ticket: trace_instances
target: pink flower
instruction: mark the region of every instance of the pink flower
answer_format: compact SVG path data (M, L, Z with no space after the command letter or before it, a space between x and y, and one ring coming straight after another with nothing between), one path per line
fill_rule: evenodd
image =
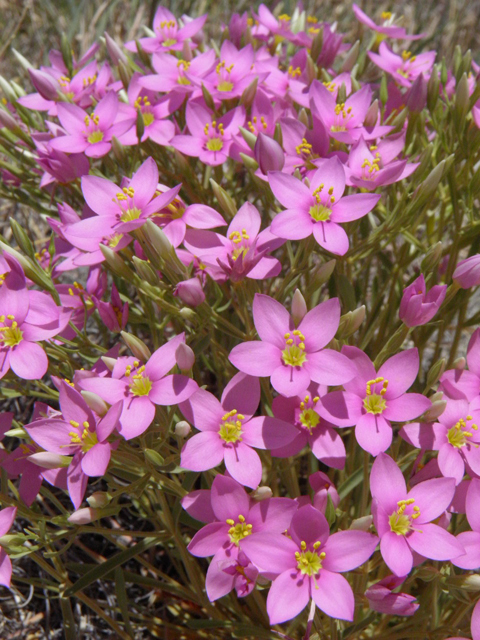
M205 77L202 82L214 99L223 101L240 97L245 89L250 85L258 74L252 71L254 60L254 51L251 43L239 50L229 40L225 40L222 45L220 52L219 60L214 71Z
M261 459L252 448L271 449L286 445L294 439L297 431L289 424L279 419L264 416L252 417L257 409L260 399L260 385L258 379L238 372L225 388L220 403L210 392L200 389L185 402L179 406L183 414L200 432L186 442L181 453L181 467L195 471L203 471L216 467L224 460L227 471L238 482L254 489L260 484L262 473Z
M276 215L272 223L272 233L283 238L293 240L303 239L313 234L317 242L325 249L335 254L343 255L348 251L349 243L347 234L338 223L348 222L362 217L372 210L382 196L378 194L358 194L342 197L345 189L345 173L341 163L336 157L317 161L317 170L311 175L309 186L292 176L278 172L269 173L268 180L275 196L287 210Z
M178 283L174 291L173 295L179 298L186 304L190 306L195 307L201 304L205 301L205 295L200 281L198 277L194 277Z
M88 477L104 476L110 460L112 444L106 440L117 427L122 407L120 403L113 405L102 419L98 419L87 405L81 394L68 384L62 381L60 387L60 401L61 416L53 418L39 419L27 425L25 429L32 439L46 451L61 456L74 455L67 469L67 483L69 494L75 509L79 508L85 493Z
M107 179L91 175L82 177L82 191L87 204L97 215L83 220L75 226L77 235L82 231L87 235L105 233L106 227L112 229L117 233L125 233L139 228L151 217L172 202L179 192L181 184L163 193L157 192L158 182L158 168L153 158L147 158L133 175L126 186L122 189Z
M112 372L112 377L88 377L80 381L81 388L95 393L110 404L122 401L122 411L117 429L125 439L131 439L143 433L151 424L155 415L155 406L175 405L188 399L198 388L197 382L181 374L166 375L176 364L175 352L180 342L186 342L183 332L169 341L154 352L145 365L133 357L118 358Z
M466 465L470 473L480 477L480 434L478 428L480 421L480 396L477 396L470 404L464 399L454 400L448 399L447 406L439 418L437 423L414 423L404 426L400 432L401 437L414 446L424 450L438 450L438 466L443 476L455 479L456 485L460 483L465 473Z
M410 51L403 51L401 55L396 55L383 41L379 46L379 50L378 54L369 51L368 56L377 66L391 74L398 84L405 87L410 87L418 76L424 74L427 78L434 63L436 55L436 51L430 51L422 53L413 57Z
M4 550L0 546L0 585L10 587L12 571L12 567L10 559ZM16 515L17 509L14 507L8 507L0 510L0 538L4 536L10 530Z
M362 135L349 151L348 163L345 167L347 184L370 190L402 180L412 174L418 166L418 163L407 163L407 160L394 160L404 148L405 140L404 135L390 136L369 147Z
M317 471L309 476L309 483L314 492L313 501L313 506L324 514L328 505L328 499L330 498L335 508L337 508L340 502L340 498L336 489L332 482L326 474L320 471Z
M363 124L371 103L372 95L372 89L368 84L349 96L344 104L337 104L335 98L329 90L321 83L313 83L310 93L312 114L320 120L326 128L330 137L341 142L352 144L362 136L366 140L382 136L391 131L392 126L376 125L371 130L367 130Z
M476 254L459 262L458 263L453 274L453 279L461 288L466 289L480 285L480 254Z
M367 589L365 596L367 597L370 609L374 611L391 615L398 615L411 616L417 611L420 606L415 597L405 593L392 591L399 587L404 581L404 577L398 577L393 575L389 575Z
M239 545L242 540L258 532L262 532L268 536L275 536L286 530L289 526L297 506L296 502L287 498L270 498L256 503L250 499L243 487L232 478L217 474L213 482L211 491L202 490L191 493L182 500L182 504L192 517L209 523L195 534L188 547L191 554L198 557L213 556L206 577L206 589L210 602L220 598L234 588L243 596L248 594L253 588L258 570L248 562Z
M296 426L297 434L293 441L281 448L272 450L272 456L287 457L297 455L308 443L314 456L328 466L340 469L344 467L346 454L343 442L331 424L322 418L317 411L317 406L321 401L321 394L326 392L326 388L320 389L319 385L311 384L307 392L294 397L286 398L282 396L275 397L272 404L272 410L275 417Z
M480 393L480 327L472 335L468 344L466 360L468 368L457 368L445 371L440 380L440 384L438 390L442 392L452 399L465 399L471 403Z
M245 120L245 112L243 107L236 107L221 117L216 119L213 113L200 103L188 101L186 111L186 123L190 135L177 135L171 141L170 145L187 156L198 157L202 163L212 166L217 166L224 163L228 158L231 146L234 141L234 137L238 132L239 127L243 125Z
M344 384L345 391L335 391L324 396L319 411L324 418L340 427L355 426L355 434L357 441L363 449L375 456L389 448L392 441L392 432L391 421L402 422L416 418L427 410L431 405L430 400L421 394L413 393L406 394L407 389L413 384L418 373L419 363L417 348L407 350L391 357L376 372L373 364L365 353L353 346L344 346L341 351L356 365L357 373L354 379Z
M272 386L284 396L291 397L302 393L309 385L311 380L320 384L337 385L352 379L356 372L355 366L343 355L335 351L324 348L333 338L338 328L340 315L340 305L337 298L327 300L308 312L296 329L293 319L285 308L271 297L256 293L252 307L254 322L260 341L250 341L236 346L230 353L229 359L240 371L256 377L270 377Z
M252 535L240 540L240 547L261 573L265 573L275 576L267 598L267 611L272 625L291 619L301 612L312 598L317 606L330 617L353 621L354 613L354 595L348 582L340 573L351 570L361 565L372 555L378 542L378 537L362 531L341 531L329 536L329 527L324 515L308 504L299 508L293 516L289 531L290 537L279 534L252 531Z
M49 294L33 290L27 291L25 276L19 263L6 252L4 258L10 268L9 272L0 278L0 379L11 369L18 377L29 380L41 379L48 369L48 360L43 348L36 342L52 338L62 332L69 322L71 312L56 306Z
M188 40L201 30L207 19L207 15L191 20L183 18L184 26L180 26L175 17L166 7L159 6L156 11L153 21L153 30L156 36L152 37L139 38L139 41L142 47L146 52L150 53L158 51L181 51L184 45L184 42ZM137 52L136 41L129 41L124 45L129 51Z
M432 287L427 294L424 276L422 274L407 287L404 290L399 310L399 318L409 327L413 327L425 324L431 320L436 314L446 296L447 285L437 285Z
M111 291L111 302L104 302L93 296L93 300L103 322L110 331L119 332L125 328L128 318L128 314L129 308L128 303L123 303L115 285L113 283Z
M382 12L381 15L382 24L378 25L368 16L364 13L358 5L354 3L352 6L353 11L357 19L371 29L384 36L396 39L409 40L416 40L425 36L427 34L423 33L416 35L407 35L405 28L397 26L394 23L395 15L389 12Z
M464 554L463 546L453 536L440 526L430 523L441 515L451 503L455 490L455 482L453 478L438 478L427 480L416 485L408 492L402 472L392 458L381 452L372 466L370 481L371 492L373 497L372 510L375 526L381 539L380 550L383 558L390 570L399 577L407 576L413 567L413 552L434 560L450 560Z
M456 558L452 559L452 564L462 569L469 570L476 570L480 568L480 514L479 510L480 498L480 479L472 478L466 494L466 515L472 531L465 531L460 533L457 537L458 542L462 544L465 549L465 554Z
M114 136L118 137L129 129L133 123L132 119L127 119L115 123L119 104L117 95L111 91L97 104L92 114L88 114L77 105L65 103L58 104L58 117L67 134L54 138L50 143L52 148L68 153L78 153L83 152L90 157L97 158L105 155L111 150L111 141Z
M189 60L179 59L167 53L154 53L152 57L152 65L156 73L139 77L139 84L149 90L163 92L167 94L169 100L178 96L183 100L187 92L192 97L201 97L201 81L212 69L215 65L216 58L214 49L210 49Z
M201 259L205 269L215 280L220 281L229 279L235 283L246 277L259 280L276 276L281 272L281 263L277 259L266 254L283 245L284 241L271 233L269 227L260 232L261 217L255 206L249 202L245 202L234 217L228 227L226 237L213 232L201 230L187 230L185 237L184 246L194 255ZM196 207L201 205L190 205Z

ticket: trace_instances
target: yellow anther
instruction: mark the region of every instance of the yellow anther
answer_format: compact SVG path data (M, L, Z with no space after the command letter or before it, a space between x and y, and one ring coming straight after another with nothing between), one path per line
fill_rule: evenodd
M232 519L227 519L226 522L228 525L233 526L235 523L236 522Z
M300 545L302 550L305 551L307 547L306 543L305 541L301 541L301 545Z
M245 518L244 516L240 514L238 517L239 522L243 523L245 522Z
M78 428L80 426L79 423L73 420L69 420L71 421L69 422L73 427Z

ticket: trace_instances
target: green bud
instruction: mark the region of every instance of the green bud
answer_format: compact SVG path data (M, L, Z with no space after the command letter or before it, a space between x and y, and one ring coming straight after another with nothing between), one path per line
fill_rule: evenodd
M312 84L310 83L317 78L317 69L315 63L310 55L307 54L306 65L306 72L307 76L308 84Z
M364 126L373 128L376 124L378 119L379 108L379 104L377 99L375 99L368 109L364 121Z
M34 68L32 64L20 53L14 48L12 46L11 50L14 55L18 61L25 70L27 70L31 68Z
M114 368L116 363L116 359L106 356L101 356L101 359L110 372L112 372Z
M96 394L92 392L84 390L81 390L81 394L88 406L100 416L103 416L108 410L108 406L106 402Z
M99 247L103 255L108 266L112 271L114 273L120 277L124 278L128 281L132 281L134 275L130 268L126 265L123 259L109 247L103 244L100 244Z
M87 498L88 505L93 508L102 508L106 506L111 502L112 496L106 492L101 491L97 491Z
M384 107L388 100L388 87L387 78L385 73L382 74L379 96L382 104Z
M299 113L298 116L298 120L307 127L309 126L309 120L307 112L305 109L306 108L302 108Z
M295 326L298 326L308 311L305 299L303 295L299 289L296 289L292 298L292 306L291 310L292 312L292 316Z
M341 316L339 326L335 338L339 340L345 339L347 338L357 331L360 326L365 319L366 309L365 305L362 306Z
M358 58L360 47L360 42L358 39L353 45L348 52L346 57L342 65L341 70L343 72L351 72Z
M31 241L26 233L24 229L14 218L10 218L9 222L14 236L19 246L32 260L35 259L35 249Z
M126 160L126 155L125 150L123 146L117 138L113 136L111 141L112 145L113 154L118 164L124 165Z
M480 589L480 574L472 574L468 575L464 574L465 575L458 575L447 577L445 580L445 584L452 587L471 592L478 592Z
M332 526L336 519L336 511L331 497L328 493L327 496L327 504L325 512L325 516L329 525Z
M332 259L322 264L317 270L313 277L313 290L318 288L327 282L330 278L335 268L336 260Z
M445 57L443 57L441 63L441 69L440 74L441 84L445 86L448 81L448 69L446 64Z
M192 321L196 316L196 312L192 309L187 307L182 307L179 311L180 316L184 319L188 321Z
M257 136L255 134L248 130L243 127L239 127L240 132L245 141L248 145L253 152L257 140Z
M212 110L214 113L216 110L214 101L211 95L208 91L203 82L201 86L203 97L208 108Z
M159 279L158 275L150 264L150 263L137 257L138 256L133 256L132 261L134 265L136 271L142 280L144 280L153 286L158 285Z
M457 82L460 77L462 72L462 68L463 56L461 48L459 44L457 44L454 50L453 61L453 71Z
M63 33L61 39L61 51L63 60L69 72L69 76L72 77L73 67L73 58L71 45L71 41L65 33Z
M368 531L373 522L373 516L367 515L353 520L349 528L351 530L355 530Z
M457 84L455 96L454 113L455 121L455 125L458 132L462 132L469 106L469 88L467 75L464 73Z
M275 126L274 133L273 139L281 146L283 146L283 135L280 123L278 121Z
M137 112L136 125L136 132L139 143L142 139L145 131L145 125L143 115L140 109L139 108Z
M210 179L210 183L215 196L223 212L232 219L236 215L237 211L236 205L230 195L219 185L212 179Z
M150 69L151 67L151 62L150 58L148 54L143 48L140 43L137 39L135 39L136 49L137 47L137 52L141 61L146 67Z
M441 573L435 567L426 565L428 566L423 566L418 569L415 576L425 582L430 582L441 577Z
M392 337L389 339L375 360L374 363L375 368L378 369L388 357L397 353L407 337L410 331L410 328L403 324L402 324Z
M170 255L173 248L168 238L162 230L151 220L147 220L143 228L146 239L154 250L157 256L167 259Z
M340 104L345 103L346 99L347 99L347 95L345 83L342 83L340 87L339 88L337 95L337 104Z
M131 78L133 74L131 70L121 59L118 64L118 71L120 79L125 89L128 90L129 85Z
M124 341L134 356L143 362L145 362L151 357L151 353L147 346L141 339L134 335L126 332L122 330L121 335Z
M246 167L248 169L255 172L258 168L259 166L256 160L253 158L241 152L240 151L240 155L244 164Z
M439 70L438 65L434 65L432 72L427 84L427 104L428 108L431 113L433 112L438 100L439 94L440 79L439 74Z
M148 448L144 450L145 458L151 463L156 466L163 466L165 462L165 459L156 451Z
M313 39L310 54L314 62L317 60L322 50L323 44L323 34L324 28L323 25Z
M243 92L240 99L239 104L244 106L245 108L249 108L252 104L256 94L258 82L258 77L256 77L246 88Z
M442 252L443 248L442 242L437 242L436 244L431 246L427 252L421 263L421 269L422 273L426 273L431 272L436 268L442 256Z

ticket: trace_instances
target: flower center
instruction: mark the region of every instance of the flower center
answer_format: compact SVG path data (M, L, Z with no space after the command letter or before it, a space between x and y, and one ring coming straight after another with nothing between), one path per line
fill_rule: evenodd
M409 531L413 529L411 522L420 516L420 509L418 506L414 506L412 511L408 514L405 513L405 510L410 507L416 501L412 497L411 499L401 500L397 502L398 508L394 513L389 516L390 530L398 535L406 535Z
M236 261L240 256L245 257L249 250L248 241L250 237L244 227L241 231L234 231L230 233L229 238L233 244L232 260Z
M319 414L315 411L314 406L318 401L320 397L314 397L311 401L309 395L306 395L304 401L300 402L300 407L301 411L298 417L298 421L302 427L308 430L311 435L313 429L319 424L320 420Z
M237 546L239 546L239 541L252 533L252 524L245 524L245 518L241 513L238 517L238 524L232 519L227 519L226 522L231 527L228 531L230 538L231 542Z
M162 44L166 47L171 47L175 45L177 41L175 39L171 38L164 40Z
M161 43L165 47L171 47L175 45L178 41L172 36L175 36L177 31L177 26L176 21L172 20L163 20L157 28L160 32Z
M468 438L472 437L474 433L466 430L467 428L474 430L478 429L477 425L473 423L468 428L467 426L466 422L472 420L472 416L467 415L465 420L461 418L454 426L449 429L447 436L449 442L453 447L457 448L461 448L468 443Z
M80 445L83 453L87 453L92 447L98 444L98 440L96 432L90 430L88 421L84 421L82 426L84 428L82 433L75 431L69 432L69 437L70 435L72 445ZM76 429L80 429L80 424L74 420L70 420L70 424Z
M370 180L376 179L374 174L380 170L380 164L381 160L379 152L377 152L374 158L370 163L369 159L365 158L361 166L363 179Z
M113 248L117 247L120 241L123 237L123 234L118 233L103 239L105 240L107 245L111 248Z
M317 575L322 567L322 562L326 556L325 552L318 553L317 550L321 544L320 540L313 544L313 551L307 549L307 544L303 541L301 543L301 551L295 552L295 557L297 561L297 568L303 575L313 576Z
M227 92L232 91L234 85L230 78L231 72L234 66L234 63L227 67L225 61L222 60L216 67L216 72L219 77L219 82L217 86L217 90L223 92Z
M247 125L249 129L252 133L256 134L263 129L264 130L268 129L268 124L263 115L259 119L254 115L251 120L248 121Z
M244 415L237 413L237 411L233 409L222 417L222 421L220 425L219 434L220 438L229 443L234 443L238 441L242 441L242 422L245 418Z
M23 331L18 328L18 323L14 320L15 316L11 314L6 315L8 316L2 315L0 317L0 322L5 324L5 319L11 321L11 324L6 326L0 327L0 347L13 347L17 345L22 341L23 337Z
M298 155L311 155L312 151L312 146L311 144L307 142L306 138L302 138L302 142L295 148Z
M136 396L147 396L152 388L152 382L148 377L144 377L143 373L145 369L145 365L143 365L136 370L136 374L131 376L131 382L129 386L131 393ZM130 376L132 367L129 365L126 369L125 375L128 377ZM138 361L134 361L134 366L138 366Z
M318 221L329 221L332 210L325 206L321 204L317 204L310 207L309 212L313 220Z
M352 107L345 108L345 103L340 103L335 106L334 115L334 119L333 123L331 127L331 131L336 132L347 131L347 122L353 118Z
M307 360L305 350L304 335L298 330L294 330L293 332L289 332L284 335L286 346L282 352L282 358L285 365L294 367L297 366L302 366Z
M122 213L120 217L120 221L126 222L138 219L139 218L141 214L141 210L136 207L131 207L133 208L129 208Z
M222 150L224 145L223 139L224 133L224 128L222 123L217 123L214 119L211 124L207 123L204 128L204 133L207 138L206 144L206 148L210 151L216 152Z
M364 410L371 414L381 414L387 407L386 401L383 396L385 395L388 387L388 380L386 380L382 377L378 377L375 379L369 380L366 385L366 396L363 401ZM382 387L379 392L379 394L372 392L372 386L373 386L379 383L383 383Z

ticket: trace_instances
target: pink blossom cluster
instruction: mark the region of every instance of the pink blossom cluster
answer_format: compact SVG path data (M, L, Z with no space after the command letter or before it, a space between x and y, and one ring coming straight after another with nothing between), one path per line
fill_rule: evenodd
M333 27L309 15L299 29L291 15L274 16L263 3L252 17L235 15L219 50L201 40L206 17L178 19L163 6L156 10L151 34L120 47L106 35L111 64L97 62L98 45L68 67L59 51L50 52L50 66L28 71L36 91L17 100L22 109L46 114L44 131L30 131L41 189L75 194L58 203L58 216L47 216L53 241L28 259L0 243L0 379L38 381L53 406L37 400L29 423L22 425L24 442L10 451L0 447L0 465L9 480L18 481L19 500L30 508L45 482L68 495L76 512L82 508L90 478L105 478L130 443L135 456L161 437L171 450L176 473L195 473L181 506L198 525L187 546L193 557L210 558L205 589L211 603L233 591L241 598L269 584L266 606L271 626L293 619L311 602L330 618L353 621L360 602L346 576L362 567L361 599L373 612L412 617L419 607L409 581L413 571L428 561L449 563L463 571L480 570L480 327L472 332L466 356L423 389L423 344L454 292L480 285L480 256L459 254L455 269L426 273L412 266L408 281L394 283L403 294L395 320L400 342L376 354L345 336L346 299L320 293L312 274L309 310L300 289L285 296L282 284L299 275L302 253L344 259L340 276L348 281L351 239L361 225L372 236L387 207L385 187L414 177L422 158L408 156L409 119L423 110L437 52L410 53L383 39L417 40L386 15L378 25L354 4L356 18L379 38L366 60L389 88L386 101L375 82L361 82L347 65L338 73L333 63L349 50ZM335 527L336 511L349 514L348 500L333 483L334 471L346 469L357 454L364 460L365 509L371 493L371 512L346 530ZM306 455L309 487L294 498L266 487L273 465L286 472L289 460ZM208 379L202 345L192 326L225 327L226 342L212 340L228 382L221 385L218 367ZM98 348L88 332L94 321L107 336L101 357L77 358L73 347ZM211 303L217 292L230 298L224 308L241 317L244 329L222 318L218 303ZM248 175L259 192L237 204L231 195ZM11 103L0 122L25 133L25 125ZM12 571L9 556L0 547L0 584L9 586ZM16 507L0 510L0 541L14 523ZM0 439L12 429L12 413L0 414ZM480 604L472 616L472 638L480 638ZM211 184L222 212L202 201ZM294 242L299 242L290 273L283 259ZM184 169L184 176L163 169L163 156ZM367 573L380 565L382 578L367 587ZM155 337L138 330L148 312ZM456 77L450 77L443 93L456 92ZM472 107L472 120L479 127L478 107ZM398 447L406 442L410 452L400 457ZM122 349L118 334L122 335L131 353ZM128 286L140 294L132 301Z

